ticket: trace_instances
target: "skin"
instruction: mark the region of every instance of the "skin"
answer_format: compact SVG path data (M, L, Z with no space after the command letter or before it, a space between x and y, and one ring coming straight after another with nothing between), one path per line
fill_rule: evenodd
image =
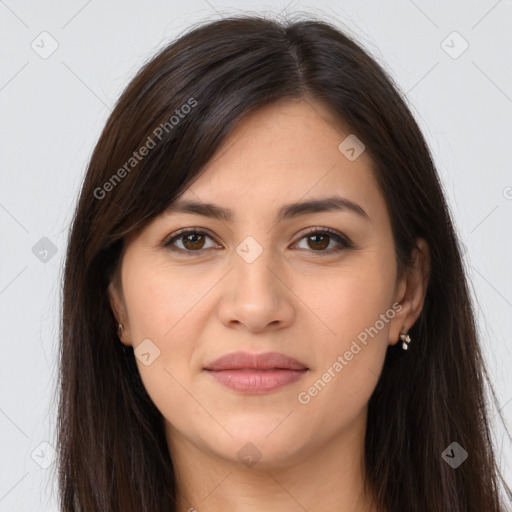
M147 392L164 417L169 450L176 472L179 511L318 511L323 510L376 511L371 495L363 493L363 456L368 402L382 369L387 347L396 343L404 326L407 331L421 314L429 270L428 248L423 240L418 240L420 251L414 252L414 269L398 274L389 214L372 172L372 162L366 151L351 162L337 148L351 131L334 122L325 106L317 101L286 100L252 113L236 128L202 173L180 198L212 203L233 210L232 222L186 213L161 214L128 242L109 292L114 315L123 326L121 342L134 348L148 338L161 352L147 367L137 358L138 369ZM262 395L247 395L222 386L203 370L204 366L224 354L241 350L252 352L278 351L302 361L310 370L298 381ZM395 313L355 356L306 404L299 402L298 395L312 386L351 346L356 337L389 310ZM367 213L368 219L348 210L311 213L277 222L276 213L283 204L327 197L336 194L355 202ZM350 238L355 247L329 254L330 249L341 246L334 237L316 241L303 233L308 227L332 229ZM174 240L179 253L161 244L181 228L207 229L210 237ZM235 250L250 235L262 247L262 253L249 264ZM251 467L241 462L236 453L250 441L262 457ZM401 310L391 308L397 302Z

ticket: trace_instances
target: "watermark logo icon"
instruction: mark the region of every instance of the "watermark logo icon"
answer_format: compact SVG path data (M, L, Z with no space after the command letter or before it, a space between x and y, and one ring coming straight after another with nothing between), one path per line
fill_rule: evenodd
M248 467L252 467L261 459L262 455L261 451L251 442L247 442L237 453L237 456L242 463L243 464Z
M468 457L468 453L464 449L463 447L456 442L452 442L441 454L442 458L454 469L458 468Z
M43 30L31 43L31 48L43 59L47 59L58 49L59 45L56 39L47 32Z
M148 366L152 364L160 355L160 350L156 344L149 339L144 339L134 350L134 355L144 366Z
M42 237L32 248L32 253L43 263L47 263L57 252L57 246L50 240L46 237Z
M247 237L237 246L236 251L247 263L251 263L255 261L259 257L263 251L262 247L252 236Z
M469 44L466 39L464 39L462 35L456 31L452 31L441 43L441 48L453 59L457 59L469 48Z
M365 150L365 146L361 140L354 134L350 134L339 144L338 149L349 161L353 161L357 159Z
M46 469L52 465L55 459L56 451L48 442L44 441L37 446L31 453L31 457L37 465L41 467L42 469Z

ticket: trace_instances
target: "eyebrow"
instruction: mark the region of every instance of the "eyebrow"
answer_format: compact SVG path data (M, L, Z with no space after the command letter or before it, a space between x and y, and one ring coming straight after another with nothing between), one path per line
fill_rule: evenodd
M277 213L277 217L278 221L294 218L302 215L314 213L336 211L346 211L354 213L363 218L370 220L368 215L364 209L356 203L348 199L338 196L332 196L325 198L317 199L301 202L291 203L283 206ZM185 200L180 200L171 205L166 209L166 213L189 213L217 219L229 222L232 222L234 216L232 211L214 204Z

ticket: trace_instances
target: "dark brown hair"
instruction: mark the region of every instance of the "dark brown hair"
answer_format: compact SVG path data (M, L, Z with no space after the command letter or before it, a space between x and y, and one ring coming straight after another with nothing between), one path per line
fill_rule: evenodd
M418 236L425 239L430 247L431 273L422 314L410 331L414 342L406 353L397 345L389 348L378 384L370 400L365 445L366 483L382 511L449 512L504 512L501 486L511 495L501 476L493 450L485 383L492 390L478 343L471 301L457 240L433 161L419 128L396 85L378 63L348 36L326 22L316 20L276 21L260 17L231 17L196 26L145 64L120 97L92 154L72 225L65 267L60 355L58 441L60 499L63 511L128 512L175 510L175 482L162 417L142 386L131 348L124 347L118 339L106 289L118 265L126 238L155 218L189 186L236 125L249 113L278 101L292 98L325 102L334 115L362 141L372 159L375 177L386 201L391 220L399 269L408 264ZM467 461L454 470L440 456L450 443L457 442L470 454Z

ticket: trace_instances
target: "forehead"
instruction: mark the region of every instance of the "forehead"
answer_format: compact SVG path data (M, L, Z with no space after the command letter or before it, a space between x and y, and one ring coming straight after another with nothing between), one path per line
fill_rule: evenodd
M369 155L364 150L356 159L350 159L338 148L352 133L332 116L327 106L321 102L308 100L285 100L262 108L246 116L231 133L193 183L174 203L179 203L184 201L212 203L234 212L232 220L246 216L248 218L283 215L283 205L292 203L336 196L358 205L371 217L387 216L385 202L375 180Z

